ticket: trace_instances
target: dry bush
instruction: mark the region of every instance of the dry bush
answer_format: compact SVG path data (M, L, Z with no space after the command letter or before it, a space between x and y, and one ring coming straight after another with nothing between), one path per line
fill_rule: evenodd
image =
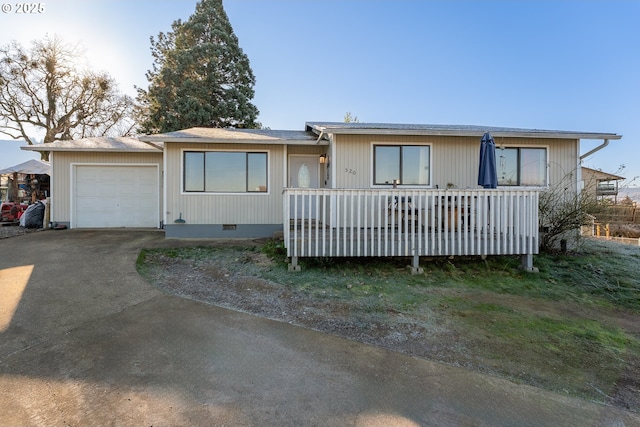
M609 228L611 237L640 238L640 225L636 224L610 224Z
M596 203L595 197L590 197L585 191L577 193L571 179L573 174L568 174L560 183L542 192L539 198L539 225L541 230L540 237L540 249L545 252L554 252L562 247L562 241L570 241L572 246L576 243L573 241L579 238L579 231L581 227L589 225L592 217L587 213L593 210Z

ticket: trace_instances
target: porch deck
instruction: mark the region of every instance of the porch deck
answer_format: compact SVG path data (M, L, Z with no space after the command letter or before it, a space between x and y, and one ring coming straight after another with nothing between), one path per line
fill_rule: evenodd
M284 224L289 224L285 229L285 247L295 269L298 257L381 257L390 256L413 257L416 270L419 256L486 255L523 255L523 266L531 269L532 255L538 253L538 191L528 190L343 190L321 189L286 189L284 200Z

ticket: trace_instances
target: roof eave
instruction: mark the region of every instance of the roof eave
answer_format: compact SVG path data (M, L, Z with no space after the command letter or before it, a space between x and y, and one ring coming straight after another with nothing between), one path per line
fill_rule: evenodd
M392 135L415 136L452 136L475 137L482 137L487 130L442 129L395 129L373 128L358 128L356 127L344 128L328 126L323 126L308 123L306 128L319 134L346 134L369 135ZM603 139L614 140L622 139L622 135L606 133L547 131L531 131L501 130L489 129L490 133L494 137L542 138L555 139L590 139L599 140Z
M405 130L361 129L340 130L342 129L327 129L322 132L328 134L346 134L369 135L391 135L414 136L447 136L470 137L483 137L484 131L447 131L443 130L439 131ZM612 134L558 133L549 132L547 133L525 132L501 131L491 131L492 137L510 137L527 138L550 139L590 139L599 140L603 139L618 140L622 138L622 135Z
M252 144L275 145L317 145L315 139L304 140L270 139L252 139L230 138L189 137L159 137L150 135L139 137L139 139L144 142L148 142L179 143L214 144Z
M50 147L46 148L38 146L24 146L19 148L25 151L48 152L107 152L114 153L112 152L141 153L162 153L162 149L133 149L111 148L70 148L66 147L62 148Z

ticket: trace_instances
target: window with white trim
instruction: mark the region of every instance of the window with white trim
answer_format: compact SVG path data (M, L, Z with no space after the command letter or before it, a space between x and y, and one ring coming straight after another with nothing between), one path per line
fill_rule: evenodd
M267 174L268 156L266 152L218 151L185 151L183 158L184 192L246 193L267 192Z
M521 186L542 187L547 186L547 148L517 147L496 148L496 160L498 183L499 186Z
M398 180L398 185L430 185L430 146L426 145L374 145L373 150L374 157L373 162L373 181L374 185L384 185L393 184L394 180Z

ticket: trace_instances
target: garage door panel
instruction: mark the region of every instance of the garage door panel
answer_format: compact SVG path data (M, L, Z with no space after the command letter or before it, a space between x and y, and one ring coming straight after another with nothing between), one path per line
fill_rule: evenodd
M157 166L93 166L76 166L75 193L75 227L82 228L145 227L157 227L159 219L159 190Z

